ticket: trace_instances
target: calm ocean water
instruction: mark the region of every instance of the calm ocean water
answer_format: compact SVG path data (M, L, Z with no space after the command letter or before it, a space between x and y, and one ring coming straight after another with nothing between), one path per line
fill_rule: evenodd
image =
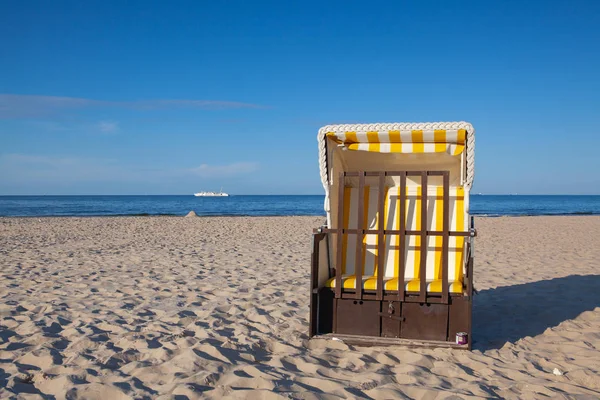
M292 215L324 215L323 207L324 195L304 196L277 195L269 196L248 196L242 195L225 198L198 198L187 194L187 196L0 196L0 216L82 216L135 215L184 215L193 210L199 215L283 216ZM507 215L515 216L524 215L600 215L600 196L579 196L471 195L471 214L496 216Z

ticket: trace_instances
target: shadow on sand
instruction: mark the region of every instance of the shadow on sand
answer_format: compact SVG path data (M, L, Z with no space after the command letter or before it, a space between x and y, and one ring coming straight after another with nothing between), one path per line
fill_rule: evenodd
M506 342L513 342L528 336L535 336L544 332L547 328L554 327L564 321L573 319L582 313L600 307L600 275L572 275L570 276L480 291L474 298L473 313L473 326L474 348L482 351L501 348Z

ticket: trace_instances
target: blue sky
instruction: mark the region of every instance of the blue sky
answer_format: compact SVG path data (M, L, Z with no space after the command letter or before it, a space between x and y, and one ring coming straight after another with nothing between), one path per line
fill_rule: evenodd
M477 132L475 193L600 194L599 128L600 124L600 1L594 1L339 1L172 1L0 1L0 194L187 194L200 190L224 190L238 194L322 194L317 161L316 133L321 125L335 123L467 120L474 125Z

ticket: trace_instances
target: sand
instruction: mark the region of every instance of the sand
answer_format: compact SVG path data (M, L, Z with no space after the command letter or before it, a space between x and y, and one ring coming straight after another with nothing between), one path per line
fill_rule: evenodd
M562 217L479 218L475 265L474 346L473 352L446 349L360 348L333 341L307 340L310 231L324 220L320 217L240 218L121 217L117 218L0 218L0 398L73 398L98 399L155 398L165 399L208 398L323 398L519 398L600 398L600 217Z

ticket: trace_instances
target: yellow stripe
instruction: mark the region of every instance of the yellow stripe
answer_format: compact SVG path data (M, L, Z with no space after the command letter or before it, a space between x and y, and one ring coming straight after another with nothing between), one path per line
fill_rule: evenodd
M452 154L455 155L460 155L464 150L465 145L450 145L448 146L453 146L453 149Z
M418 279L414 279L406 283L406 291L411 292L418 292L420 289L420 282Z
M413 153L424 153L424 148L423 131L421 130L413 130L411 134L413 146Z
M353 143L357 143L359 142L357 138L356 132L352 131L347 131L349 132L345 132L345 138L344 143L348 144Z
M421 245L421 237L416 235L415 240L414 263L414 269L415 273L414 275L415 279L420 278L420 273ZM416 196L415 205L416 230L421 230L421 212L422 190L421 186L417 188L417 192Z
M466 138L466 130L462 129L459 129L457 132L457 144L459 144L464 145Z
M436 130L435 129L434 134L435 152L446 152L447 148L446 139L446 130Z
M400 143L391 143L390 146L390 152L393 153L402 153L402 144Z
M456 220L456 231L461 232L465 230L464 197L464 188L458 186L457 190L456 205L456 212L455 216ZM463 271L463 264L464 242L465 241L464 237L458 236L456 238L456 245L457 249L455 254L456 258L455 269L455 281L462 281Z
M441 130L437 129L439 130L434 130L434 143L446 143L446 130Z
M367 139L369 144L369 148L368 151L375 152L379 152L380 150L380 145L379 136L377 131L371 131L367 132Z
M400 131L398 130L388 131L389 135L389 142L392 143L402 143Z
M369 203L370 187L365 185L364 190L364 194L363 217L363 225L364 229L368 229L367 225L369 220L368 215L369 207ZM367 246L367 237L366 233L363 237L363 245L362 254L363 258L362 267L362 274L364 277L365 269L366 258Z
M342 225L344 229L348 229L349 225L350 203L351 191L351 187L345 187L344 190L343 218L343 225ZM342 264L341 269L343 275L346 271L348 235L343 235L342 242Z
M438 187L435 199L436 215L436 225L434 229L435 230L439 231L443 229L443 187ZM441 273L442 269L442 250L443 240L442 236L436 236L435 243L435 264L434 279L442 279Z
M400 242L399 244L400 236L398 235L393 235L394 241L393 250L394 248L394 277L399 277L399 256L400 258L399 249ZM396 212L396 229L400 229L400 196L401 188L402 187L398 186L397 191L396 204L395 208Z
M387 222L389 215L389 203L388 199L389 187L385 187L384 208L384 220L383 218L384 224L384 230L387 229ZM386 266L385 258L385 254L384 252L383 258L384 256L384 271L381 271L382 275L386 276L385 275L385 264ZM383 238L384 242L384 246L386 242L386 237L385 234ZM384 251L385 251L385 247L384 247Z

